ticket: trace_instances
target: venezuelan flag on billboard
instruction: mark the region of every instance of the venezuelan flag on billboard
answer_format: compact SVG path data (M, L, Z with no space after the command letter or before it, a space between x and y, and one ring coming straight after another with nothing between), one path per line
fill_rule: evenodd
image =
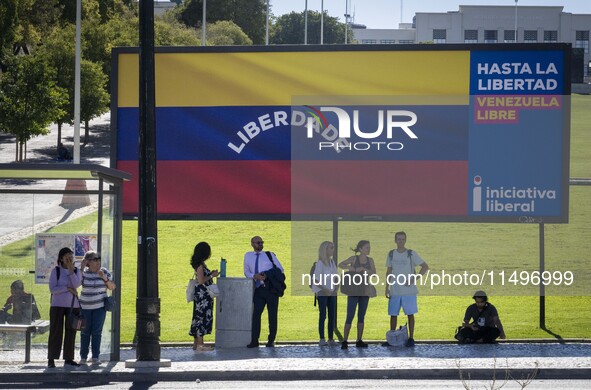
M524 217L551 222L568 221L569 51L565 44L539 45L368 45L285 47L193 48L159 48L156 53L156 116L158 213L161 218L247 219L351 219L483 221L522 221ZM124 187L124 215L133 217L138 211L138 53L132 49L115 49L112 124L115 135L113 166L133 174L133 180Z

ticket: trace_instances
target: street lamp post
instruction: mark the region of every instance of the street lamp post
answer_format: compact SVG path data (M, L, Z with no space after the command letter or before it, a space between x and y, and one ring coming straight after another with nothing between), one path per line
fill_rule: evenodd
M309 1L305 0L305 23L304 30L305 28L304 35L304 44L307 45L308 41L307 42L308 24L308 2Z
M203 0L202 19L202 46L205 46L206 44L206 6L207 0Z
M515 25L514 31L515 37L514 36L515 42L516 44L518 41L517 21L517 10L518 0L515 0L515 15L514 19Z
M266 0L266 32L265 41L265 45L269 45L269 0Z
M348 9L348 0L345 0L346 6L346 11L344 15L345 19L345 44L348 44L348 23L350 15L349 16Z
M80 78L81 46L81 0L76 0L76 21L75 54L75 78L74 101L74 138L73 159L73 163L78 164L80 163L80 96L81 82Z
M138 361L144 362L160 361L161 354L160 343L160 302L158 284L158 267L157 210L156 153L155 74L154 39L154 0L141 0L139 10L139 124L138 177L139 189L137 290L136 311L136 323L137 341L136 356Z
M323 42L323 23L324 9L324 5L323 7L324 0L321 0L321 17L320 34L320 43L322 46Z

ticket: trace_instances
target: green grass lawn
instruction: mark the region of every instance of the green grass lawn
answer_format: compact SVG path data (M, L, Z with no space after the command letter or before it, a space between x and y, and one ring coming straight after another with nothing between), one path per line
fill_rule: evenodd
M161 300L161 341L192 341L188 335L193 305L185 302L185 288L192 273L189 261L194 245L200 241L208 241L212 248L211 269L218 268L220 257L226 258L228 276L243 277L243 254L250 249L250 239L254 234L264 237L266 249L275 252L287 271L289 292L280 301L278 341L295 340L317 340L317 311L307 286L302 287L298 275L308 272L312 263L316 259L319 242L332 238L332 224L326 222L207 221L160 221L158 225L159 253L159 293ZM393 246L393 233L402 229L408 233L407 246L415 250L429 263L432 272L450 271L513 270L537 270L539 255L538 241L539 237L538 225L504 224L359 222L341 222L339 226L339 261L350 255L349 249L361 239L370 239L379 275L385 274L385 256ZM591 201L591 187L571 187L569 224L545 225L545 248L546 270L574 271L576 285L569 289L548 288L546 302L546 327L551 332L565 338L591 338L591 291L588 286L591 279ZM421 286L416 329L416 339L452 339L455 327L459 325L474 288L460 288L439 292ZM509 338L549 338L551 334L539 328L539 300L537 290L495 286L489 290L491 301L497 307ZM131 342L134 336L137 256L137 221L123 221L121 342ZM571 142L571 177L591 177L591 96L573 95L572 103ZM381 295L371 300L366 317L364 340L383 339L389 324L386 299ZM34 268L34 241L29 238L0 248L0 268L10 268L19 263ZM53 228L52 232L95 232L95 214ZM46 285L34 285L32 289L41 307L44 318L48 318L49 296ZM346 308L346 297L339 297L337 326L341 332ZM0 276L0 287L7 297L14 275ZM262 333L263 339L267 329L264 317ZM31 276L20 276L28 280L33 281ZM42 334L35 341L47 336ZM356 336L353 328L351 338ZM205 338L212 341L213 335Z

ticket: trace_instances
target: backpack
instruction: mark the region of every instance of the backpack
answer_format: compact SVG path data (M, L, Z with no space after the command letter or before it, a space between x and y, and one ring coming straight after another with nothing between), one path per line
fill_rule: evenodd
M411 249L407 249L407 254L408 258L412 261L412 251ZM392 262L394 250L391 250L388 255L388 259Z
M284 292L286 289L285 279L286 281L285 274L281 271L275 280L275 284L272 277L269 281L270 287L270 291L275 294L276 294L280 297L284 296ZM265 251L266 254L273 266L273 268L271 271L279 270L279 269L274 262L270 251Z
M310 282L309 286L311 290L312 289L314 277L315 270L317 262L314 262L310 270ZM314 293L314 306L317 306L317 295L318 294Z
M411 272L413 275L416 272L414 266L413 268L412 260L412 256L413 252L411 249L407 249L407 256L410 262ZM391 263L392 263L394 250L391 250L388 255L388 258Z
M311 290L314 284L314 275L317 262L314 262L310 270L310 274L309 272L310 278L310 282L309 287Z
M56 276L58 281L60 277L60 272L61 268L60 266L56 266ZM74 271L74 273L77 274L78 270L75 266Z

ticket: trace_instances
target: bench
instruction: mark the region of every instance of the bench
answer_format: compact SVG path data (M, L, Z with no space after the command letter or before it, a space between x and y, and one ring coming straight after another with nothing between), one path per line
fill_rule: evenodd
M30 363L31 341L31 334L36 332L43 333L49 329L49 320L38 320L28 324L8 324L4 323L0 324L0 331L11 332L18 332L25 333L26 337L25 346L25 359L24 363Z

